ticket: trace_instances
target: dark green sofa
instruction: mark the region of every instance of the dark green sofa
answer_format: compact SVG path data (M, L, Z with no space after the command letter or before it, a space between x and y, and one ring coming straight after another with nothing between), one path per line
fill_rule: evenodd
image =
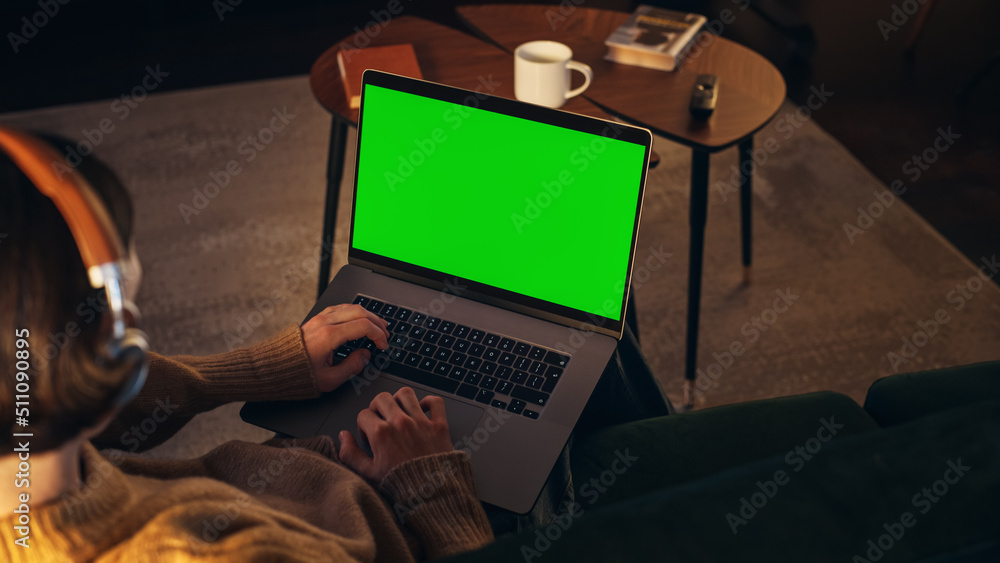
M863 408L844 395L826 392L751 402L632 422L576 437L571 456L578 507L555 524L499 539L495 544L449 561L629 561L1000 561L1000 361L885 378L872 384Z

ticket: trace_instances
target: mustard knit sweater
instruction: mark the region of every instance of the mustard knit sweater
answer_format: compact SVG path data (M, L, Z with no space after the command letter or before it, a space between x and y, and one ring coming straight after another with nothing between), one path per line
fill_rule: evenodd
M474 489L469 462L463 453L453 452L422 457L396 467L376 488L341 464L333 441L326 435L304 440L274 440L261 444L229 441L196 460L169 461L139 458L116 451L98 452L97 447L136 452L164 441L194 415L230 401L297 399L318 396L299 327L289 327L276 337L251 347L209 357L163 357L150 353L150 372L144 389L101 436L83 448L82 487L56 501L31 508L29 549L15 545L13 514L0 516L0 561L380 561L401 562L440 557L474 549L492 541L493 536Z

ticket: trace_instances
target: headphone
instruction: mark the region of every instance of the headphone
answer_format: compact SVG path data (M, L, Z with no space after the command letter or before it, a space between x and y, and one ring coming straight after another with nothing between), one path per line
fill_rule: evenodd
M128 253L107 209L87 179L77 169L64 166L57 172L54 166L63 159L54 148L42 140L24 132L0 126L0 151L4 152L42 194L51 199L68 225L83 261L91 287L105 290L112 320L112 335L101 351L104 358L113 362L132 364L131 374L113 403L115 407L122 407L135 397L144 384L148 370L147 350L148 346L146 335L126 320L125 309L134 309L134 305L126 300L123 292L124 268L128 261Z

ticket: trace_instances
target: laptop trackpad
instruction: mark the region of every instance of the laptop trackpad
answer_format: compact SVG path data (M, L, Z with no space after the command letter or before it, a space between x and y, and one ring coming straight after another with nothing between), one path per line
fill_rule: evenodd
M339 395L331 412L319 430L318 434L328 435L336 439L341 430L349 430L366 453L371 454L368 444L360 438L357 426L357 417L359 412L369 407L372 398L383 391L393 394L406 384L384 377L380 377L364 388L361 394L356 393L349 381L334 393ZM457 445L471 438L484 412L482 408L447 397L443 396L452 443ZM418 387L412 386L419 400L428 395L437 395L437 393L426 391Z

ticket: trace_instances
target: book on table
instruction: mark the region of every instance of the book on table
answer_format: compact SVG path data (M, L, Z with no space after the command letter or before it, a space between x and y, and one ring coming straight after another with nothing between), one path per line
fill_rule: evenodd
M399 44L376 47L369 47L361 49L345 49L338 52L337 57L338 66L350 107L354 109L360 108L361 97L362 77L365 70L373 69L418 79L423 79L412 44Z
M640 5L629 18L610 35L604 43L609 49L605 58L615 62L648 68L670 71L674 70L700 30L708 19L702 15L663 9L647 5Z

